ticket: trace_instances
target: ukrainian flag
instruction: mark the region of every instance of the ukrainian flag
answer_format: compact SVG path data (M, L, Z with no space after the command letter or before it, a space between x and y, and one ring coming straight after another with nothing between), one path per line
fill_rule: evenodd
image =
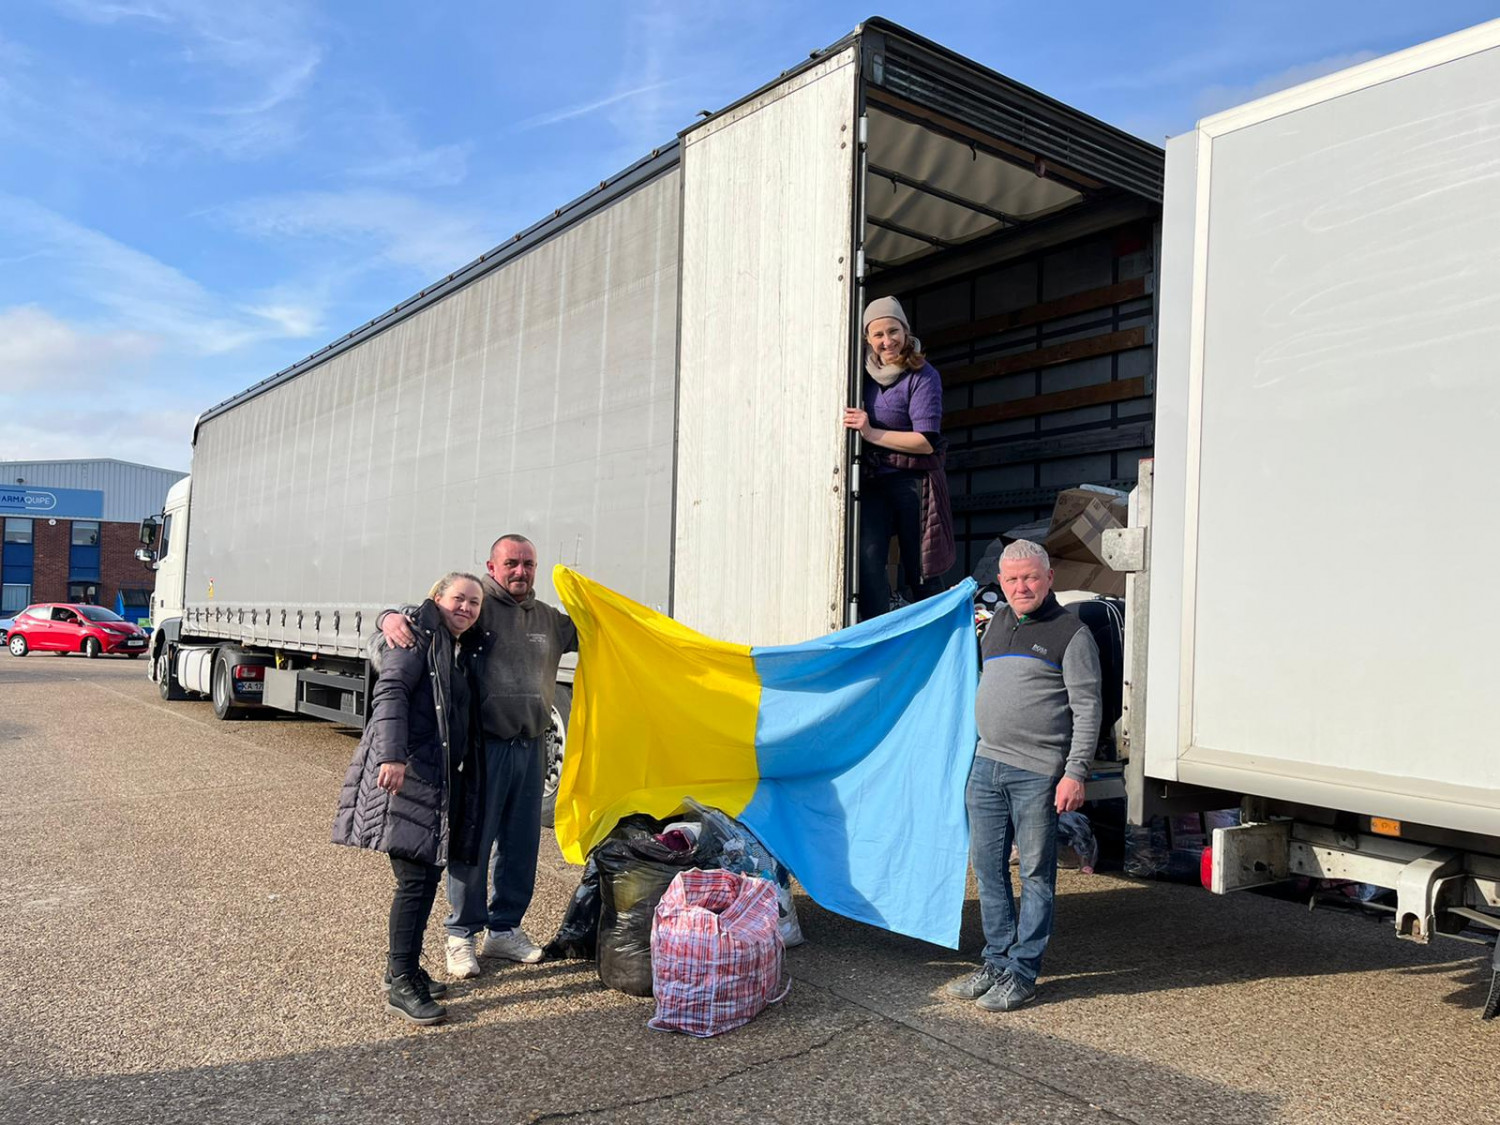
M738 817L823 906L852 919L957 949L967 869L968 835L963 793L976 742L974 705L978 674L970 579L947 593L809 642L762 648L715 641L559 565L553 582L579 631L580 654L555 822L563 855L576 864L630 812L667 816L689 797Z

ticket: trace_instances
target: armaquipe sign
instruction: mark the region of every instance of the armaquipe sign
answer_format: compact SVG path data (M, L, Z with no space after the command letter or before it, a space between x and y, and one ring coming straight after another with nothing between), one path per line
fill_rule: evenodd
M102 517L103 505L103 492L98 490L24 488L17 486L0 486L0 514L11 516L24 516L73 519L98 519Z

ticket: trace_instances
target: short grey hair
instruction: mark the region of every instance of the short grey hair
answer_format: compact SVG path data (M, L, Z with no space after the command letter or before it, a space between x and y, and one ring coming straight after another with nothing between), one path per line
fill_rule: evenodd
M1042 545L1030 540L1020 539L1012 542L1005 547L1000 556L1000 562L1008 561L1039 560L1043 570L1050 570L1050 559L1046 550Z

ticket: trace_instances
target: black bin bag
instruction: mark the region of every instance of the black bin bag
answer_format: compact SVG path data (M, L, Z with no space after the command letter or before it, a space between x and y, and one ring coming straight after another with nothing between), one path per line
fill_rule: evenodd
M722 842L710 826L691 813L675 815L662 822L638 813L624 819L590 854L598 872L599 910L597 965L600 979L606 987L639 996L650 996L653 992L650 941L655 909L674 877L685 868L719 868ZM686 851L675 851L654 839L667 823L685 821L702 825L696 846Z
M596 863L591 853L584 866L579 885L574 894L557 933L543 949L543 960L564 960L595 959L597 951L597 939L600 911L599 877Z

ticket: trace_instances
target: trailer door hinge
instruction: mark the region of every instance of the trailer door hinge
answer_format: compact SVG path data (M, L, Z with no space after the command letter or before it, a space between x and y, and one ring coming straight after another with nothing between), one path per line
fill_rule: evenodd
M867 115L862 115L858 120L857 132L858 142L861 149L867 148L869 141L869 119Z
M1118 572L1137 573L1147 568L1147 548L1146 527L1108 528L1102 535L1103 559L1107 566Z
M856 252L855 263L855 275L858 280L863 281L866 273L865 251L861 248Z

